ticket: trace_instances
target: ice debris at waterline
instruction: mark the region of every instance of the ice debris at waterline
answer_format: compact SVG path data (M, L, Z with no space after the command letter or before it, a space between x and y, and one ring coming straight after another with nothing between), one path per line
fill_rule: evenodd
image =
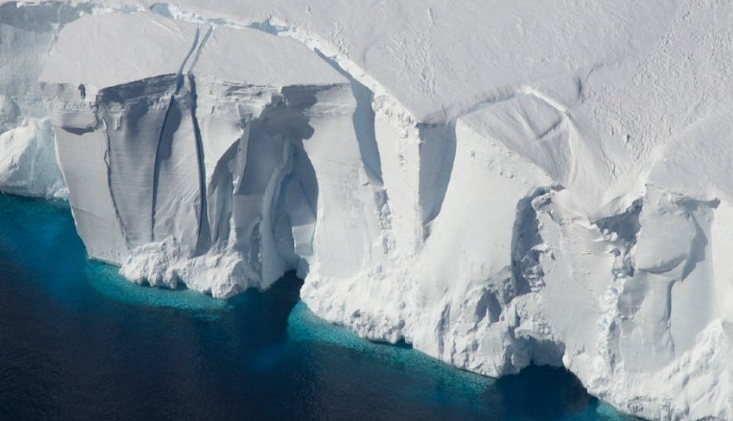
M68 421L144 419L150 421L170 419L173 414L182 420L230 420L233 414L246 420L349 420L358 419L442 421L451 420L620 421L626 419L588 395L576 379L563 370L530 368L521 374L497 381L453 368L413 350L371 343L314 316L297 297L302 281L289 274L263 293L251 290L226 302L180 290L174 291L137 286L106 270L105 265L88 261L67 206L0 195L0 354L0 418L10 420L63 419ZM215 308L204 302L219 303Z
M0 68L0 184L5 191L68 198L90 257L121 265L123 274L133 281L173 287L180 286L226 298L251 287L266 289L286 271L295 270L305 279L301 298L315 314L375 341L402 342L462 369L495 376L517 372L532 362L563 366L578 376L591 393L629 413L653 419L732 420L733 227L731 141L733 4L683 0L603 3L540 1L465 2L461 7L435 0L353 5L295 1L207 2L184 0L175 5L137 0L112 0L102 3L2 3L0 13L3 64Z

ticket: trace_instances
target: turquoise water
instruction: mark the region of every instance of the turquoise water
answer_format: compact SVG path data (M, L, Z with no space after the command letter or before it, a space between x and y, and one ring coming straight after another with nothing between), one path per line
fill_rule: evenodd
M297 299L301 281L290 274L265 293L249 292L228 301L219 301L191 291L171 291L136 286L122 279L113 267L87 260L67 206L0 195L0 420L472 420L631 421L588 395L573 375L558 369L531 367L520 374L496 380L453 369L411 349L370 343L342 328L320 321Z

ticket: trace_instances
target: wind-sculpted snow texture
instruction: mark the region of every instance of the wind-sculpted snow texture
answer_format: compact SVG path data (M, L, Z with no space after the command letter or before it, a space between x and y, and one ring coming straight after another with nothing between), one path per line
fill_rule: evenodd
M517 372L531 362L566 366L596 395L633 415L662 420L733 420L733 262L733 191L730 135L733 131L733 5L723 2L664 1L636 2L479 1L457 8L437 1L344 3L252 0L245 7L234 0L216 2L182 1L177 5L113 0L106 4L0 4L0 190L21 194L64 195L66 185L77 227L91 257L121 265L123 274L133 281L168 287L184 286L225 298L251 287L264 289L293 268L306 278L301 297L315 313L373 340L410 343L419 350L461 368L493 376Z

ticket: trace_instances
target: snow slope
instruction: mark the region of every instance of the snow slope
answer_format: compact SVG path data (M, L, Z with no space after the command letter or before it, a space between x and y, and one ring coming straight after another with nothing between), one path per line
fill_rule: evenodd
M461 368L494 376L516 372L531 362L567 366L596 395L629 413L657 420L733 419L732 359L733 283L733 189L728 181L731 169L733 5L721 1L575 2L537 1L470 2L459 7L437 1L339 3L260 0L162 3L111 0L103 4L0 4L0 47L11 65L0 64L0 132L0 184L0 189L20 194L61 195L66 184L77 226L91 257L122 265L122 273L134 281L169 286L180 284L224 298L250 287L266 288L290 268L306 277L301 297L316 314L374 340L400 341Z

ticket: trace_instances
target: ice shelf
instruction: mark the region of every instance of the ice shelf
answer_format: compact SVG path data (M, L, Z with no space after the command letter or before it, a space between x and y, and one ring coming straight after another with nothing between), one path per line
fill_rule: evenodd
M373 340L410 343L417 350L464 369L493 376L517 372L531 363L567 366L593 394L628 413L655 420L728 420L733 418L733 260L733 164L731 147L733 92L733 4L667 0L600 2L515 1L450 3L431 1L341 3L270 0L162 3L114 0L103 3L0 3L0 192L68 199L90 257L118 265L129 280L167 287L182 285L223 299L253 287L265 290L287 270L305 277L301 298L315 314Z

